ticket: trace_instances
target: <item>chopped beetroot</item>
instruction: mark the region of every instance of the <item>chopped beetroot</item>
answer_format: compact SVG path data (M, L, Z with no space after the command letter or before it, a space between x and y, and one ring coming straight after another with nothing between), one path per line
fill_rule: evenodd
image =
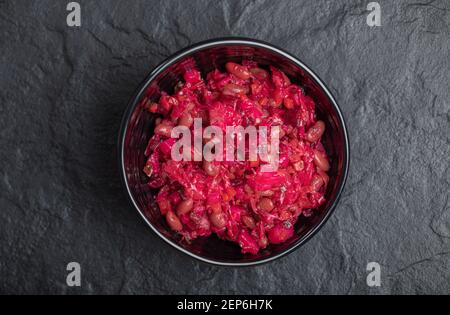
M278 244L283 242L293 236L294 232L293 226L289 223L288 224L284 223L278 223L278 224L268 231L268 238L270 243L273 244Z
M178 139L172 138L170 138L160 143L159 148L161 152L165 155L170 155L172 147L177 140Z
M271 172L258 172L257 174L247 177L247 181L250 187L257 191L263 191L279 188L284 184L286 180L285 176L277 173Z
M238 242L242 250L242 253L246 253L255 254L259 251L259 247L257 241L244 229L242 229L240 233L238 238Z
M227 62L224 72L216 69L209 73L204 80L197 69L192 68L184 73L184 81L176 85L172 95L163 92L158 102L154 102L145 97L142 107L157 116L154 134L151 138L145 151L146 161L143 171L149 179L148 186L158 189L156 202L169 227L187 241L216 234L221 238L239 244L242 253L255 254L268 246L285 242L295 234L294 226L299 216L309 217L318 211L318 207L325 202L325 193L329 178L327 174L331 166L326 151L321 142L325 129L325 123L316 118L314 99L304 93L303 88L291 82L287 75L275 67L261 68L253 61L243 61L242 64ZM250 126L272 128L277 125L280 129L278 170L263 172L264 160L259 158L255 161L175 161L171 156L172 148L178 139L170 138L173 128L180 125L193 131L195 118L202 118L203 130L209 126L216 126L225 131L227 126ZM191 149L190 154L195 153L195 149Z

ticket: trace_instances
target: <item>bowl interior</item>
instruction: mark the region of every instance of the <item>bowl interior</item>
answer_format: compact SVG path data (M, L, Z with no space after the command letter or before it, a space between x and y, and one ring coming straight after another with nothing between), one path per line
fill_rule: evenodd
M143 88L133 101L125 119L122 149L122 163L126 183L131 196L136 206L147 221L162 237L183 250L204 260L216 263L226 263L249 264L262 261L280 255L304 241L315 232L331 212L345 180L347 163L347 144L345 130L341 116L331 98L318 80L296 60L279 51L256 44L224 43L197 48L185 51L155 69L144 84ZM194 67L200 70L204 76L215 68L224 69L224 64L229 61L241 62L244 58L254 60L264 67L274 65L287 74L293 82L301 85L307 94L316 101L318 117L326 122L326 131L323 139L323 143L331 159L330 181L326 193L326 203L309 218L301 216L296 226L296 234L285 243L275 246L270 246L256 255L242 255L238 245L215 237L200 238L189 244L181 241L179 237L171 232L155 204L154 197L156 192L148 187L147 178L142 170L146 162L144 154L148 141L153 133L155 116L144 109L143 99L158 101L161 91L172 93L175 85L180 82L185 71Z

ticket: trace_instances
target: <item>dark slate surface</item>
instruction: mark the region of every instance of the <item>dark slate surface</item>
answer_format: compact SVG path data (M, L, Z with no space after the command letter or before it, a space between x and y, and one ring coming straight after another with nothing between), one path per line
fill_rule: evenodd
M0 293L285 293L450 293L450 165L450 63L449 59L450 5L449 1L381 1L382 27L371 28L366 25L366 1L92 1L82 1L82 28L69 28L66 24L66 1L0 1L0 147ZM214 267L197 262L173 250L155 236L129 204L120 184L116 161L116 137L122 113L135 88L150 70L166 57L187 45L206 39L229 35L253 37L271 42L295 54L314 69L334 93L347 119L351 140L351 168L348 183L337 211L321 232L303 247L285 258L263 266L241 269ZM66 263L76 261L82 265L82 288L66 287ZM378 289L366 286L366 264L371 261L379 262L382 269L382 285Z

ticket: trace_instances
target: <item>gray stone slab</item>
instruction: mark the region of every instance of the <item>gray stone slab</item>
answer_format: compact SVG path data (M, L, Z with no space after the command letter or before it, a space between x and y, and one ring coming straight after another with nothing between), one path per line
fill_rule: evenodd
M66 1L3 1L0 7L0 293L242 293L251 294L354 293L370 294L389 293L450 293L450 169L449 165L450 147L450 3L446 1L379 1L382 11L382 27L367 27L367 1L105 1L79 1L82 8L82 27L70 29L66 24ZM320 233L304 246L288 256L267 265L241 269L214 267L193 260L173 250L154 235L130 205L122 189L117 169L116 138L122 113L135 88L150 70L166 57L189 44L220 36L244 36L264 40L288 50L309 65L332 90L346 117L351 141L351 166L348 183L336 212ZM66 287L66 263L76 261L82 265L82 288ZM382 270L382 287L370 288L366 285L366 264L372 261L380 262Z

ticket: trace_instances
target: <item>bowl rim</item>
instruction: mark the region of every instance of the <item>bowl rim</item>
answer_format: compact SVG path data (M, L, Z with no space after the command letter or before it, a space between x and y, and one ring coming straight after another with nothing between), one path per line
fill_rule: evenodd
M161 62L154 68L140 84L130 100L123 114L120 129L118 143L119 165L122 183L132 204L150 228L162 239L176 249L189 256L203 262L218 266L229 266L236 267L261 265L275 260L293 252L312 238L325 224L331 216L335 209L339 201L347 179L349 167L350 152L348 134L346 125L343 114L334 97L319 77L308 66L295 56L278 47L263 41L244 37L221 37L199 42L191 45L174 53ZM279 253L263 259L247 262L227 262L206 258L189 251L169 239L157 230L144 214L138 205L131 192L127 179L124 162L125 137L128 130L128 124L132 114L149 84L165 69L180 60L196 52L207 48L230 45L239 46L251 46L268 50L281 56L287 59L305 71L314 79L330 100L337 113L341 125L344 138L344 159L343 172L336 196L323 218L312 229L308 231L297 241L290 246Z

